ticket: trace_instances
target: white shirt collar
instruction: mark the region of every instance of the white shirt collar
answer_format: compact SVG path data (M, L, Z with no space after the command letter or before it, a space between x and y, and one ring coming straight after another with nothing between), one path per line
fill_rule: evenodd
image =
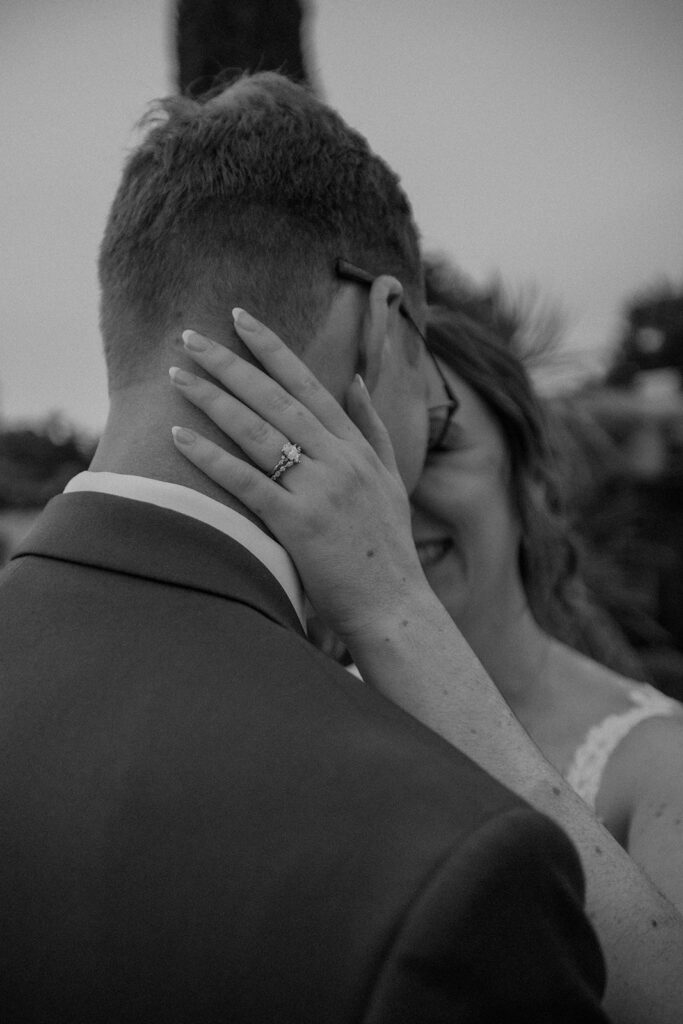
M290 556L283 547L238 512L195 490L178 484L142 477L109 472L96 472L86 471L74 476L65 487L65 492L94 491L152 504L193 518L220 531L242 545L264 565L280 584L290 600L304 628L306 628L305 601L302 585Z

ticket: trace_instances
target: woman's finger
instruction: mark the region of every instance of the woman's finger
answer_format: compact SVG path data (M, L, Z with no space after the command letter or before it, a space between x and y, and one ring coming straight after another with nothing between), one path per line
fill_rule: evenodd
M386 427L374 408L371 398L362 377L357 374L347 392L346 405L347 413L371 446L386 468L393 474L398 477L399 473L395 458L394 450Z
M244 343L271 377L276 380L293 396L309 409L330 432L341 438L348 438L350 425L344 411L336 400L318 380L310 370L275 333L243 309L237 307L232 311L235 330Z
M259 470L236 456L232 455L201 435L184 427L174 426L172 430L173 441L178 451L222 488L237 499L267 525L272 516L281 517L289 513L288 503L292 500L288 491Z
M220 389L210 381L177 367L170 367L169 374L172 383L194 406L198 408L258 466L268 472L276 463L283 446L289 439L266 420L233 396Z
M302 445L311 455L323 454L330 434L313 413L263 370L242 358L232 350L192 331L184 331L183 336L184 349L199 365L225 386L234 397L260 416L283 434L289 441ZM207 414L213 419L219 403L216 398L216 406Z

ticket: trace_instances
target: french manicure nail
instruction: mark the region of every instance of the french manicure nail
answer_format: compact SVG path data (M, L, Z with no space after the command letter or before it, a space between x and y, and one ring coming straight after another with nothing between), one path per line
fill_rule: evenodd
M197 438L196 433L190 429L177 426L172 426L172 432L174 439L178 444L186 446L193 445Z
M253 316L240 307L236 307L232 310L233 320L236 326L248 331L257 331L261 325L259 323Z
M182 337L185 348L197 352L205 352L215 344L209 339L191 330L187 330L182 332Z
M173 365L169 370L169 374L174 383L182 386L190 385L197 382L198 378L193 374Z

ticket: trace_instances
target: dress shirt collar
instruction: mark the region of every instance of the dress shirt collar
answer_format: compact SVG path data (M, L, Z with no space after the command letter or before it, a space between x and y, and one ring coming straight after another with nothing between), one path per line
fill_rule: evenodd
M144 477L108 472L95 472L85 471L72 478L65 488L65 493L81 491L97 492L148 503L195 519L220 531L243 546L262 563L275 578L288 596L305 631L306 626L305 601L302 585L292 561L285 549L262 530L236 511L193 489L177 484Z

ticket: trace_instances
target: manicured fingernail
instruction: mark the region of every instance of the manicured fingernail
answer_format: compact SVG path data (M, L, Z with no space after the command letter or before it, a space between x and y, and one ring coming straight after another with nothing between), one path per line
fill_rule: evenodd
M174 383L183 386L190 385L195 383L199 380L195 375L180 368L175 366L169 367L169 375Z
M232 313L234 324L242 329L249 331L257 331L261 325L253 316L240 307L235 307L232 311Z
M172 433L176 443L181 445L188 446L193 445L197 439L197 436L195 432L186 428L176 426L172 426Z
M191 351L202 352L206 351L214 345L212 341L204 336L192 330L187 330L182 333L182 337L185 348Z
M360 374L356 373L354 379L359 386L363 392L367 394L367 388L363 379Z

